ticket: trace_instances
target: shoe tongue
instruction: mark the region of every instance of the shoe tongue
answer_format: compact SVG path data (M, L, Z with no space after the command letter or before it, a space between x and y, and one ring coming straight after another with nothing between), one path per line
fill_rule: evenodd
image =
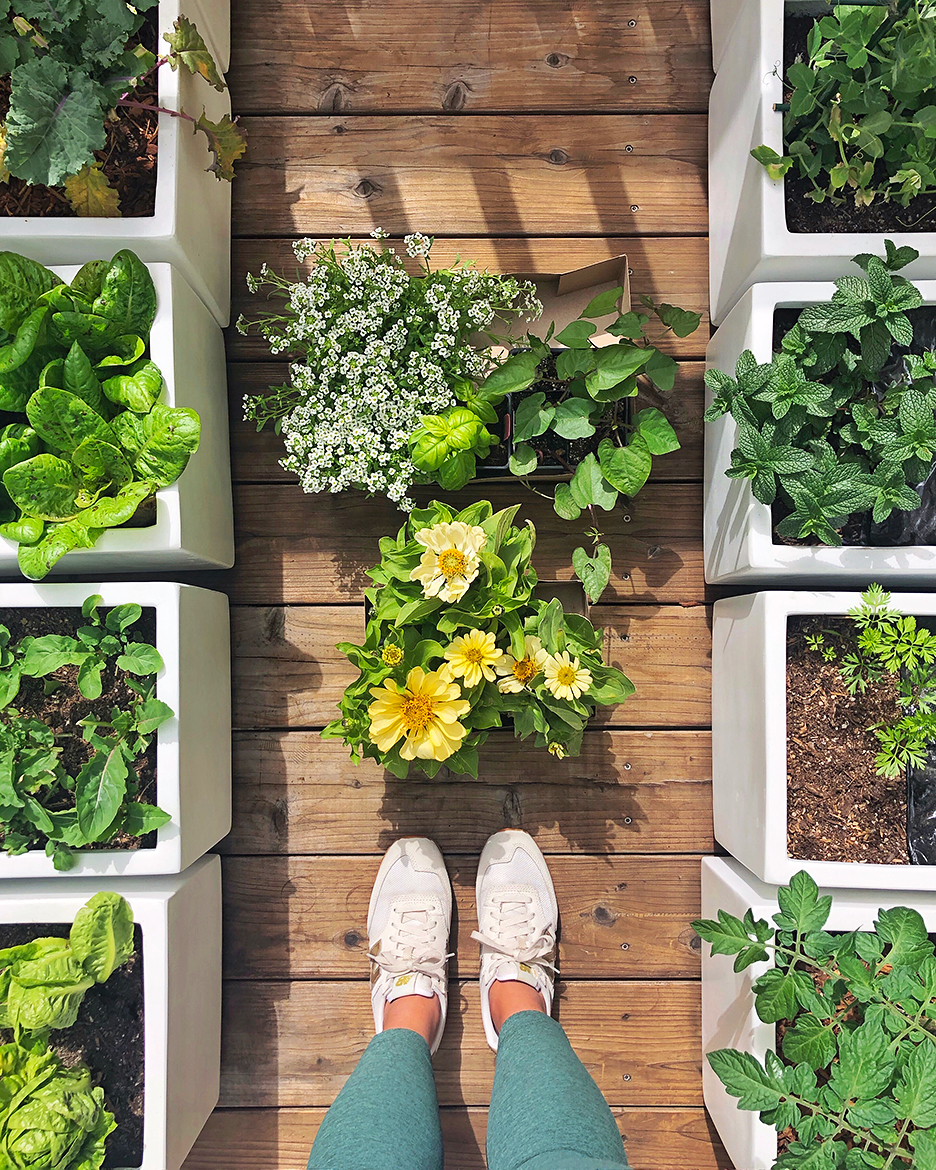
M517 981L527 984L539 992L541 989L535 969L526 964L511 960L504 960L497 964L495 981Z
M432 997L435 993L430 976L420 972L393 977L390 989L386 995L386 1002L393 1002L396 998L417 994L428 998Z

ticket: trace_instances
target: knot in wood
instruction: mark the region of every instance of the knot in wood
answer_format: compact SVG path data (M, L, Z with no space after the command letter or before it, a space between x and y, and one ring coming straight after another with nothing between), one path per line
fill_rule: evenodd
M318 107L320 112L326 112L338 113L350 108L349 91L343 83L335 81L326 88L320 99Z
M459 111L465 106L470 88L468 84L461 80L456 80L447 87L442 99L442 108L449 112Z
M545 58L546 64L552 68L558 69L568 64L570 57L566 54L556 52L552 52Z
M383 190L382 186L378 183L368 178L364 178L354 187L353 192L357 197L364 199L369 199L381 194Z
M556 148L551 151L547 157L549 162L554 165L562 165L568 162L570 157L567 152L560 148Z

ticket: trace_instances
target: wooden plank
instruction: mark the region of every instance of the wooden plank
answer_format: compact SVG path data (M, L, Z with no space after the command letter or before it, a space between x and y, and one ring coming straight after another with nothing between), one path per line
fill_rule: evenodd
M581 756L561 761L551 758L547 769L538 754L506 732L495 733L482 748L478 783L446 779L398 781L371 759L356 766L341 742L321 739L316 732L246 732L234 736L234 828L220 847L228 855L380 853L398 836L431 836L445 852L478 854L488 836L504 827L526 828L546 853L711 853L714 847L711 805L711 737L709 732L589 732L585 736Z
M274 0L269 5L235 4L232 11L234 56L230 79L234 109L242 113L347 113L526 111L705 111L711 79L711 52L707 0L634 0L624 7L601 0L580 0L572 11L564 0L539 0L535 8L520 0L467 0L414 6L406 0L348 7L325 0Z
M224 974L230 979L368 979L366 919L369 899L381 857L348 857L231 857L224 860ZM562 918L559 967L564 978L597 977L623 979L692 978L699 976L700 950L689 923L700 915L699 858L607 857L553 857L550 866ZM446 856L457 905L457 937L450 948L457 953L450 966L450 977L477 978L478 946L470 936L478 928L475 905L476 857Z
M708 243L706 237L672 237L624 236L584 237L577 235L570 238L488 238L436 239L432 251L432 265L439 268L453 266L460 258L482 270L531 275L565 272L627 254L634 299L643 294L703 314L701 328L685 339L674 338L659 329L648 333L676 357L703 359L710 332L708 322ZM235 239L233 245L233 321L242 313L252 318L263 311L264 300L247 292L246 273L258 273L264 261L284 275L308 271L308 263L298 264L293 253L292 239ZM256 334L244 336L231 329L228 334L228 353L233 359L264 359L270 356L266 342ZM379 248L376 241L366 239L355 241ZM401 241L390 241L391 245L404 252ZM408 261L412 272L418 271L417 261ZM301 229L290 227L289 234L300 234Z
M361 642L364 630L363 607L341 606L260 607L233 607L232 618L234 653L234 726L236 730L321 727L336 715L336 705L347 684L357 675L348 661L333 648L341 640ZM638 688L623 706L601 709L595 723L631 727L711 727L710 632L706 607L648 606L601 606L592 608L592 621L605 629L605 658L625 671Z
M373 584L365 573L379 561L378 537L396 533L406 518L386 497L368 499L362 492L307 495L290 484L248 484L236 489L236 565L228 577L235 604L270 602L328 604L363 601L363 589ZM590 543L585 532L594 525L600 528L612 552L614 575L604 595L604 601L701 603L706 595L703 569L701 484L647 484L636 499L609 512L584 513L578 522L558 518L551 502L514 482L497 484L478 481L456 494L442 492L437 487L416 489L413 496L421 506L436 497L460 509L476 499L489 499L495 510L521 503L518 522L532 521L538 534L533 564L541 581L573 581L572 555L576 546Z
M184 1165L186 1170L289 1170L305 1170L309 1152L326 1111L322 1108L283 1108L277 1109L215 1110ZM733 1170L713 1125L702 1108L616 1108L612 1111L626 1145L626 1154L633 1170ZM440 1111L445 1145L445 1170L485 1170L484 1151L488 1110L481 1108L446 1107Z
M419 229L430 234L550 235L698 235L706 232L706 118L703 114L611 115L538 115L532 116L336 116L244 118L251 148L240 164L233 190L233 230L236 235L269 234L316 233L326 235L367 234L377 225L396 235Z
M231 362L228 366L233 472L234 481L245 483L298 483L297 475L282 469L279 462L284 453L283 442L270 425L258 433L255 422L244 422L242 404L245 395L263 393L271 386L284 384L289 378L287 362L266 361L254 363ZM703 472L703 437L702 414L704 407L703 364L699 362L683 362L673 390L663 393L650 387L636 399L636 409L651 405L663 410L674 427L681 445L680 450L654 460L651 482L701 480Z
M359 982L230 982L225 983L221 1103L222 1107L319 1106L330 1104L359 1059L374 1031L367 984ZM606 981L560 984L558 1016L574 1048L612 1105L700 1106L701 1102L700 982L626 982ZM440 1104L488 1105L495 1062L481 1027L478 983L466 982L450 986L448 1026L434 1064Z

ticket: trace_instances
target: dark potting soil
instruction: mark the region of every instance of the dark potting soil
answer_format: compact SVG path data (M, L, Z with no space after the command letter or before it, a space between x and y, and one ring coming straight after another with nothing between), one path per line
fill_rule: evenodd
M909 864L906 832L907 790L905 774L889 780L874 771L879 742L870 727L895 720L901 714L894 677L890 675L869 687L865 694L848 695L837 662L824 662L820 654L807 648L805 635L825 631L826 643L837 646L854 639L855 627L850 619L819 616L789 618L787 632L787 840L789 856L799 859L890 864Z
M67 1068L82 1062L91 1070L93 1084L103 1087L107 1107L114 1115L117 1126L107 1140L103 1169L138 1167L142 1163L145 1089L144 1052L144 976L141 926L134 925L134 955L103 984L96 984L86 992L76 1023L69 1028L51 1031L50 1044ZM0 948L24 944L41 937L69 937L69 924L0 924ZM0 1042L7 1043L13 1038L11 1030L0 1030Z
M120 212L124 218L153 217L155 210L158 114L144 110L120 108L114 120L106 119L106 147L94 153L110 185L118 191ZM40 184L30 185L20 179L11 176L6 184L0 183L0 216L61 217L77 217L65 194L64 187L51 187ZM147 16L136 39L152 52L158 52L158 11L155 7ZM153 105L157 104L158 90L157 75L154 71L132 94L134 100ZM9 106L11 82L9 73L0 77L0 123L5 119Z
M852 196L846 195L842 205L834 205L828 199L821 205L806 197L813 184L793 167L784 180L786 218L789 231L799 233L818 233L931 231L936 229L936 193L928 193L916 197L905 207L894 201L886 202L878 195L869 207L856 207ZM795 16L787 13L784 20L784 79L789 68L798 58L807 60L807 37L817 18L814 14ZM785 88L783 100L788 100L788 92ZM778 111L775 115L779 120L784 115Z
M511 433L513 415L523 400L538 392L545 393L547 403L558 403L565 395L569 383L556 377L554 354L543 364L544 376L525 390L508 395L498 410L499 423L494 432L503 438L478 465L478 476L485 478L510 475L508 461L515 448ZM568 441L550 431L527 441L537 451L538 463L531 476L543 475L556 476L571 474L588 453L596 453L602 438L610 435L614 420L613 405L593 436ZM628 420L629 400L625 399L617 405L619 419Z
M103 694L96 700L88 700L77 690L77 666L64 666L48 677L62 684L50 694L45 694L45 679L23 677L14 706L23 716L42 720L58 735L63 735L61 761L66 772L74 777L91 756L91 748L83 739L77 721L90 716L107 721L114 706L124 709L138 697L126 684L125 675L110 661L102 674ZM78 628L86 623L79 608L37 608L0 609L0 622L10 630L12 644L29 635L36 637L52 634L74 637ZM155 736L147 751L130 766L139 788L136 800L157 805L157 745ZM155 848L157 833L151 832L139 838L120 833L113 841L82 847L90 850ZM141 617L132 628L133 640L156 646L156 609L145 606ZM49 811L61 811L74 806L74 792L63 792ZM98 611L103 621L109 609L102 606Z
M895 512L883 523L875 523L870 511L853 514L840 530L844 546L879 547L899 547L936 544L936 475L931 474L925 482L915 486L921 498L920 507L911 512ZM913 344L908 348L893 342L890 357L883 367L880 381L873 386L875 394L881 397L889 386L908 378L905 356L909 353L920 355L936 348L936 310L929 305L907 312L914 331ZM779 352L783 338L796 322L802 310L795 308L777 308L774 313L772 346ZM772 506L773 543L797 546L810 546L819 544L817 538L797 539L777 536L776 527L789 513L789 508L779 497Z

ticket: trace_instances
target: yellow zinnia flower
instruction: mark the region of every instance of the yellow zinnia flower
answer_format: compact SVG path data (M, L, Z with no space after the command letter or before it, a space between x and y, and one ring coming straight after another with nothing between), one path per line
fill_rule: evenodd
M501 662L496 666L497 674L505 676L498 683L499 690L503 693L517 693L529 686L542 670L548 655L542 646L540 639L534 636L526 636L524 642L524 655L518 659L505 653Z
M480 568L479 553L486 543L486 535L482 528L457 521L449 523L443 522L432 527L418 530L414 538L426 548L419 565L411 571L410 579L421 581L425 597L438 597L445 602L457 602L477 576Z
M487 633L475 628L467 634L455 638L445 652L446 665L442 667L442 673L447 677L463 677L467 687L472 687L478 684L483 678L487 681L495 681L494 665L503 657L503 651L495 646L495 633Z
M580 667L579 658L571 659L566 650L553 657L548 657L544 665L546 686L554 696L560 699L577 699L591 687L592 677L588 670Z
M400 756L408 761L417 758L444 761L459 749L468 730L457 720L471 709L468 701L460 698L460 687L437 672L426 672L417 666L408 673L405 689L401 689L395 681L389 678L379 687L369 690L376 700L368 706L371 740L381 752L387 752L403 737Z

